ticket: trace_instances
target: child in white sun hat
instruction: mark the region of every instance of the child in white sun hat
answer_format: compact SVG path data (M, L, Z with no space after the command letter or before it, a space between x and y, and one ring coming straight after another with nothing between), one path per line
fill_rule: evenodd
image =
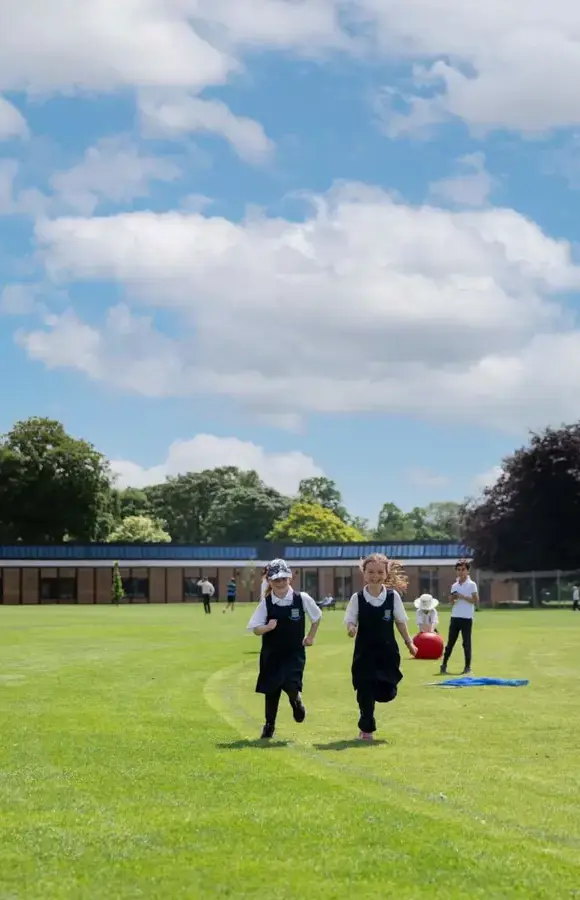
M427 593L422 595L413 602L417 611L416 619L418 628L421 633L437 633L438 618L437 607L440 602L430 594Z

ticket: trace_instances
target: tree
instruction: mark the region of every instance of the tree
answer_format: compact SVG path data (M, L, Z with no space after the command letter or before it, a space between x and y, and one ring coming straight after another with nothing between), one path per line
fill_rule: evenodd
M271 531L276 521L288 514L292 502L273 489L265 486L251 487L240 485L217 495L209 513L206 523L208 539L214 543L238 543L262 541L267 533Z
M406 513L401 510L393 503L385 503L379 515L378 525L375 534L376 539L388 541L407 540L428 541L443 540L456 541L460 540L461 524L461 506L455 502L430 503L426 508L414 507L410 512Z
M104 538L114 518L114 503L111 474L107 460L88 442L70 437L60 422L44 418L35 417L17 423L0 441L0 538L5 542L21 541L28 543L59 542L69 539L87 542Z
M377 528L375 534L375 539L384 541L411 540L415 539L415 525L403 511L395 503L385 503L382 508L379 514Z
M288 541L294 543L342 543L362 541L364 537L351 526L342 521L334 512L317 504L298 502L292 506L286 518L278 521L268 535L268 539L272 541Z
M371 527L368 519L360 517L351 516L349 515L347 520L347 524L354 528L360 535L361 533L363 539L368 540L372 540L374 536L374 531Z
M171 542L171 537L164 529L162 523L147 516L129 516L122 520L118 527L111 532L108 538L108 542L131 543L167 543Z
M301 480L298 490L297 502L301 503L316 504L332 511L342 520L346 522L348 518L348 513L342 502L342 496L334 481L326 477L320 476Z
M580 423L532 435L530 445L522 448L504 460L501 474L496 484L484 491L482 496L464 507L463 536L464 542L474 550L476 566L497 571L542 571L578 568L580 559L577 531L580 520Z
M424 522L428 530L428 539L437 540L447 540L451 542L458 542L462 540L462 511L461 504L449 501L431 503L423 510Z
M234 467L223 467L212 470L205 470L201 472L192 472L168 478L165 483L146 489L153 514L165 522L174 542L200 544L208 543L207 519L218 494L228 487L234 487L238 482L238 469Z
M122 602L125 596L125 592L120 572L119 563L115 562L113 567L112 586L112 603L117 606Z
M120 513L120 518L123 519L132 516L146 516L151 514L150 501L146 490L130 487L118 492L118 502Z
M164 521L173 541L183 543L203 544L220 540L234 541L233 537L226 538L227 522L222 509L230 492L239 490L234 501L228 501L230 511L237 507L235 514L251 528L252 535L257 535L256 540L262 540L277 516L285 514L291 503L272 489L265 486L255 471L242 471L234 467L221 467L196 473L188 473L167 479L166 483L146 489L152 514ZM250 521L249 510L252 505L267 529L260 534ZM229 534L240 533L238 525L233 524ZM239 540L244 541L251 539L246 532ZM278 509L277 515L272 520L271 512Z

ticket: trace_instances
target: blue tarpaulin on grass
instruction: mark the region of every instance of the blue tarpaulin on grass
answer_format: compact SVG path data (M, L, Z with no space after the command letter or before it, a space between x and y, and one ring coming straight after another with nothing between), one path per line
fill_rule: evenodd
M528 685L530 680L518 679L509 679L478 677L459 677L461 678L450 679L435 683L440 686L449 687L458 687L493 686L519 687Z

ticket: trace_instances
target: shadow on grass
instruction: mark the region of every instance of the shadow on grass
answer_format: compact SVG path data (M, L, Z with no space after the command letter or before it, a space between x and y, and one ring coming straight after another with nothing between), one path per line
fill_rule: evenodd
M241 739L239 740L227 743L219 743L216 745L217 749L244 749L248 748L265 749L286 747L289 746L290 741L278 741L258 739Z
M242 652L244 652L244 655L258 655L260 654L260 650L247 650Z
M340 751L352 748L371 747L386 745L387 741L383 740L365 741L358 739L351 739L347 740L339 740L324 744L314 744L315 749L323 751Z

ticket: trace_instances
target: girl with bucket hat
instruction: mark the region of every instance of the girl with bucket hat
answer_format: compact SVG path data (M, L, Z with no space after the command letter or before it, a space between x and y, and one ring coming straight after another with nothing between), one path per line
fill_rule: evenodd
M248 629L262 638L259 673L255 692L265 694L265 722L261 739L271 739L274 735L280 698L283 691L288 695L294 719L298 724L304 721L306 714L301 695L306 657L305 648L313 645L322 614L312 597L305 592L297 593L291 588L292 572L284 560L275 558L266 568L267 588L248 625ZM312 625L307 635L305 627L306 616Z
M437 633L438 618L437 607L440 602L430 594L427 593L422 595L413 602L417 611L416 619L418 628L421 633Z

